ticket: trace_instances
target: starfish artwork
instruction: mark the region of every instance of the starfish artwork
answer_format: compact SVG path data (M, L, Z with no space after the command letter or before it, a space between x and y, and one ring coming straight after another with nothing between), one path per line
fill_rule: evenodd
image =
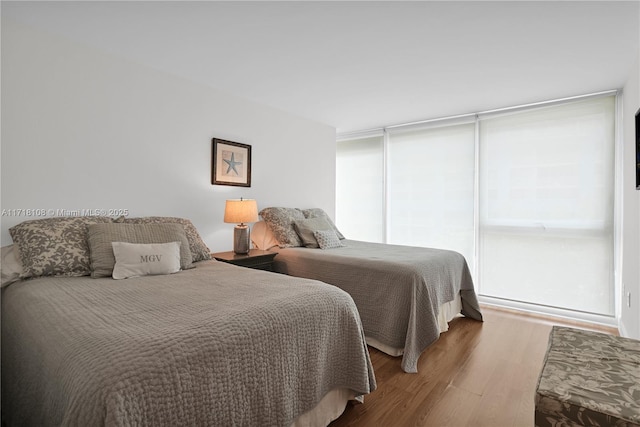
M235 153L233 153L232 151L230 160L224 159L225 164L226 162L228 166L225 174L228 175L230 174L232 170L234 171L236 175L240 175L236 167L244 162L240 161L236 161L235 158Z
M212 141L212 154L211 181L212 185L226 185L251 187L251 145L244 144L213 138Z

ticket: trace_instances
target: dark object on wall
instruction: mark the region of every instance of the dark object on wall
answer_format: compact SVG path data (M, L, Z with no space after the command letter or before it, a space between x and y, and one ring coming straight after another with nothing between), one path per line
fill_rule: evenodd
M251 187L251 146L244 144L213 138L212 141L212 185L223 185Z
M636 189L639 190L640 188L640 109L636 112L635 119L635 127L636 149Z

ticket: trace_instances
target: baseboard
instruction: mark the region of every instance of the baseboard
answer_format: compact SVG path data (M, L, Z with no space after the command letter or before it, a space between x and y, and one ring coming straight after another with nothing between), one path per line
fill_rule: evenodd
M621 335L619 328L619 322L613 317L604 316L579 314L565 310L539 306L530 304L499 299L485 296L479 296L478 299L481 305L487 306L503 310L512 311L526 315L530 317L559 322L569 325L583 326L595 330L599 330L616 335Z
M620 335L620 336L629 338L629 335L625 326L625 325L621 318L618 323L618 327Z

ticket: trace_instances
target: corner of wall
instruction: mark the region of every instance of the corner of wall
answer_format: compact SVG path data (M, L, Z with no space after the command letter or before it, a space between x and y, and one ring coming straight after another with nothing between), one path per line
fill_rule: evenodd
M623 231L621 276L623 288L619 296L619 305L620 309L618 321L619 332L622 336L640 339L640 191L636 190L635 179L636 168L635 159L635 114L640 107L640 51L634 65L630 71L629 77L623 88L623 151L624 155L623 168L623 208L622 217ZM626 293L631 293L630 299Z

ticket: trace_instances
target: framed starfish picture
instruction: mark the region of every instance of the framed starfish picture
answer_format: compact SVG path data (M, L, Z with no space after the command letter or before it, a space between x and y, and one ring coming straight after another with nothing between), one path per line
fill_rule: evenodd
M225 185L251 187L251 146L249 145L213 138L212 141L212 185Z

